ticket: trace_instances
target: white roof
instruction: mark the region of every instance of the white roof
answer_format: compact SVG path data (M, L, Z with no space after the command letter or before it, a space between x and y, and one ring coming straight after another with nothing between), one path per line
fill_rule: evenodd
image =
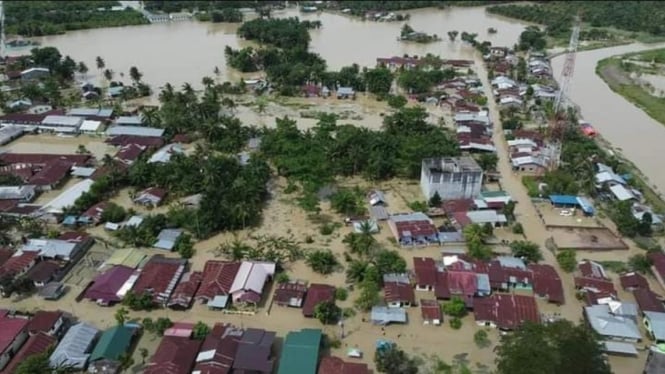
M267 262L257 262L243 261L234 280L230 289L230 293L232 293L243 290L250 290L255 292L261 294L266 281L268 277L272 277L274 275L276 267L275 263Z
M140 275L140 273L134 273L129 277L116 293L116 297L123 298L133 287Z
M62 126L75 127L79 127L83 121L83 119L79 117L72 116L52 115L48 115L42 120L41 125L48 126Z
M501 265L502 267L515 268L525 270L527 268L523 260L519 258L511 256L498 256L497 259Z
M598 333L603 336L607 336L619 338L634 339L641 339L639 329L634 321L630 318L628 318L612 315L608 306L606 305L594 305L584 308L588 320L592 328Z
M158 162L162 163L166 163L170 161L171 157L175 152L180 154L184 153L182 145L173 143L175 144L170 144L166 145L153 154L147 163L154 163Z
M49 359L50 366L55 367L62 365L70 365L75 368L82 369L84 368L90 355L88 352L95 338L99 331L94 327L85 323L80 323L71 327L53 352Z
M529 146L533 148L537 147L538 146L532 139L524 138L515 138L517 139L509 140L507 141L507 145L510 147L516 147Z
M57 239L30 239L26 244L22 246L21 250L29 252L39 252L40 256L48 258L54 258L58 257L68 259L72 257L72 254L77 247L77 243L74 243Z
M73 108L67 112L67 115L74 116L86 116L105 117L109 117L112 115L113 109L97 108Z
M514 167L518 167L524 165L535 164L541 166L545 166L545 164L543 160L539 157L529 156L525 156L523 157L519 157L513 158L512 157L511 162Z
M622 185L621 184L617 184L617 185L612 186L611 185L610 190L612 193L619 201L623 201L633 199L636 197L631 192Z
M656 341L661 341L665 340L665 313L659 312L644 311L644 316L648 319L651 330L654 336Z
M401 308L390 308L382 306L374 306L371 311L371 319L374 323L381 324L387 324L393 322L402 323L406 323L407 319L407 315L405 310Z
M120 125L134 125L139 126L143 124L143 121L141 116L118 116L114 122L114 123Z
M427 221L432 222L432 221L428 216L421 212L413 212L415 213L400 214L390 215L390 220L397 222L422 221Z
M136 227L140 226L144 219L143 218L143 217L137 215L133 215L135 216L130 217L125 224L125 226L132 227Z
M48 213L62 213L66 207L73 205L76 200L84 193L89 191L94 181L90 179L85 179L66 190L42 207L41 210Z
M515 103L520 104L524 103L519 99L512 96L506 96L508 97L504 97L500 98L500 104L504 104Z
M71 176L86 177L90 177L96 170L96 168L90 167L76 167L76 166L72 168Z
M20 200L25 199L34 195L35 191L35 186L31 185L25 185L23 186L0 186L0 200Z
M499 214L493 210L479 210L477 211L470 211L466 213L467 217L474 223L480 224L489 223L503 223L507 222L507 217L503 214Z
M606 352L627 354L638 355L638 352L633 344L620 342L610 341L604 341L603 344Z
M39 67L34 67L21 71L21 75L37 71L49 73L51 71L47 68Z
M488 117L487 112L467 113L456 113L454 119L457 122L474 121L481 122L485 124L489 124L490 122L489 115Z
M81 125L79 129L80 131L95 132L100 131L102 123L101 121L88 120L84 120Z
M156 128L133 126L123 126L115 125L108 128L106 132L107 136L130 135L152 137L160 137L164 134L165 130L164 129Z
M595 175L595 179L597 183L603 183L612 181L621 184L626 184L626 181L620 176L616 174L612 171L608 171L602 171L598 173Z
M184 231L180 229L164 229L158 234L157 241L154 246L154 247L168 250L172 250L177 240Z

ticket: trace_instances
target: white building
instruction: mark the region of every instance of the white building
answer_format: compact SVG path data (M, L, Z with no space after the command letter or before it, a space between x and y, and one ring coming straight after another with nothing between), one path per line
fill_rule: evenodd
M39 127L42 130L52 131L56 132L67 133L77 133L80 127L83 122L83 118L79 117L72 116L52 115L47 115L42 121Z
M27 185L22 186L0 186L0 200L18 200L22 202L29 202L33 200L36 194L35 190L35 186Z
M442 200L467 199L479 197L481 191L483 176L483 171L473 158L465 156L456 158L436 158L426 159L422 161L421 177L421 189L426 199L432 198L437 192Z

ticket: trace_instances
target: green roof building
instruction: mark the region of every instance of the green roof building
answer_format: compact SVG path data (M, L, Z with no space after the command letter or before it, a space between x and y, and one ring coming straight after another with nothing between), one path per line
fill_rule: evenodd
M323 332L319 329L303 329L303 330L289 332L286 337L280 357L278 369L278 374L316 374L318 361L319 351Z
M127 352L130 347L135 330L134 328L122 325L118 325L104 331L92 352L90 358L90 362L100 361L98 360L118 361L121 355Z

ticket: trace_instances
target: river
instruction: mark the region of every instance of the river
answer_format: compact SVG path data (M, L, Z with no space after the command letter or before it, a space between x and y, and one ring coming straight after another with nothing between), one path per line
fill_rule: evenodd
M75 31L60 35L35 38L44 45L57 47L62 53L85 63L90 69L89 78L94 80L101 77L94 64L97 56L104 58L107 67L117 73L124 72L124 80L129 81L128 72L131 66L137 66L144 75L143 80L155 87L160 87L169 82L177 87L187 82L199 88L202 76L213 76L214 67L219 67L222 79L238 79L238 74L226 69L224 47L228 45L235 48L251 45L234 34L239 24L216 24L191 21L176 22L148 25ZM407 22L416 30L439 35L443 40L429 44L411 44L397 41L403 22L380 23L363 21L346 15L327 13L303 14L294 8L274 13L278 17L297 17L310 20L321 20L323 28L311 31L312 49L320 54L328 63L330 69L336 69L356 63L362 66L374 67L377 57L387 57L395 55L432 53L447 58L471 58L474 50L457 39L455 43L448 41L447 32L455 30L477 33L480 41L487 40L498 46L513 46L525 24L487 14L483 8L454 8L445 10L425 9L408 11L412 18ZM498 30L497 34L487 34L490 27ZM12 51L13 55L22 51Z
M648 45L635 43L633 44L577 53L574 76L569 89L569 95L573 102L580 106L583 118L591 123L599 131L601 135L628 159L634 163L649 179L649 183L662 194L665 190L665 175L661 168L663 144L665 137L665 126L650 117L642 110L609 89L608 85L594 72L598 61L611 56L644 50L665 47L665 43ZM564 55L553 59L552 63L555 76L559 76L565 59Z

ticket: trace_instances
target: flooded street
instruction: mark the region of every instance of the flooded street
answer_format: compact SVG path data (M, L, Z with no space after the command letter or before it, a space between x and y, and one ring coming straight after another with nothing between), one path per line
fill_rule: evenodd
M569 93L573 101L581 107L583 118L591 123L599 132L603 138L609 142L627 158L635 164L644 174L648 176L649 184L653 186L662 194L665 190L665 173L662 173L661 152L665 138L665 126L650 117L642 110L627 101L621 96L613 92L595 72L597 62L607 57L650 49L663 48L665 43L650 45L634 44L597 50L579 52L576 59L575 72L571 84ZM552 60L555 77L559 75L566 57L560 56Z
M233 48L245 47L251 44L236 36L235 31L240 24L216 24L193 21L183 21L149 25L76 31L61 35L36 38L44 46L53 46L78 61L83 60L90 69L89 79L99 79L102 75L96 68L95 60L98 55L105 59L107 67L118 74L123 71L127 82L130 66L137 66L144 75L143 80L157 89L170 81L176 88L189 81L195 88L201 86L201 77L206 76L214 77L213 71L216 66L221 70L220 80L237 80L239 75L226 69L224 49L227 45ZM343 15L327 13L313 14L302 14L296 8L273 13L277 17L298 17L309 20L321 20L323 28L311 32L311 48L326 60L330 69L336 69L356 63L362 66L375 66L376 58L396 55L432 53L450 59L471 57L473 50L458 39L455 43L448 41L447 32L455 30L478 34L477 40L489 40L495 45L514 45L525 24L487 14L483 7L475 8L432 9L410 10L411 19L407 22L415 29L440 36L443 40L429 44L403 43L396 40L404 22L367 22ZM497 34L487 34L490 26L498 30ZM13 50L11 54L27 53L27 50Z

